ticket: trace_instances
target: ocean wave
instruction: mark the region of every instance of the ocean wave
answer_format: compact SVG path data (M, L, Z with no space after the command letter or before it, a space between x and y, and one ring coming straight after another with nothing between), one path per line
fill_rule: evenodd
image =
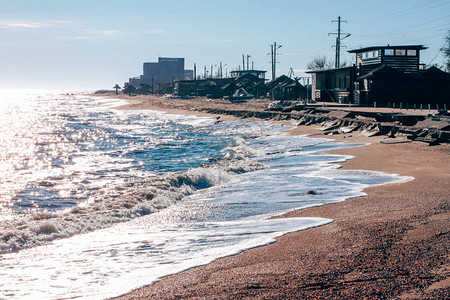
M65 238L75 235L105 228L117 223L123 222L159 211L198 191L229 182L234 177L239 174L264 168L260 163L241 157L218 160L213 164L180 172L150 178L140 182L129 182L124 185L118 185L105 194L100 194L91 199L76 206L62 211L37 211L26 214L19 214L8 220L0 223L0 253L14 251L43 244L56 239Z

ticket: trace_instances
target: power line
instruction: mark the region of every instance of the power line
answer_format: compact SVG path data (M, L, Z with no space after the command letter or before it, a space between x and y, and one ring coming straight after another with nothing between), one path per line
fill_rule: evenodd
M389 16L381 17L377 20L383 20L392 18L396 18L405 16L417 13L422 13L427 10L437 7L445 5L446 5L450 4L448 2L446 3L441 3L434 6L422 8L415 10L409 11L411 12L405 11L403 12L395 15Z
M399 33L400 33L406 30L410 30L415 28L419 28L425 26L430 25L433 23L441 21L447 21L447 19L450 19L450 16L446 16L441 18L417 25L391 31L387 32L383 32L378 34L364 35L355 35L352 37L356 37L361 38L374 36L379 35L385 36L390 34ZM429 29L433 29L434 27L443 26L448 26L448 22L441 24L437 24L427 27L419 29L419 31L427 30ZM414 32L416 31L411 31Z
M438 56L442 51L442 49L447 45L448 41L449 40L447 40L442 47L442 48L440 48L438 52L434 57L427 65L427 66L431 65L431 64Z
M351 44L349 45L354 45L360 43L369 44L367 43L382 42L387 43L398 42L406 42L412 39L419 39L423 41L428 39L433 38L440 36L442 36L442 33L437 33L433 35L427 34L424 35L423 33L421 34L401 34L392 36L388 38L382 38L370 40L352 40Z
M416 13L421 13L425 10L427 10L444 5L450 4L448 2L440 3L436 5L427 7L426 6L434 3L440 0L433 0L412 7L403 9L399 11L391 12L393 13L384 14L380 16L369 19L365 18L364 20L360 19L361 20L352 20L353 23L364 22L364 23L378 21L382 21L387 19L396 18Z

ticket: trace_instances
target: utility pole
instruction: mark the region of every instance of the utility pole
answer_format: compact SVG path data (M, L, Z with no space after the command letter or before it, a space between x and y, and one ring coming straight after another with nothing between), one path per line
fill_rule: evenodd
M152 76L152 94L154 94L154 76Z
M213 65L211 65L211 69L210 78L213 78Z
M204 69L204 79L206 79L206 75L207 69L205 64Z
M245 57L243 53L242 55L242 59L243 69L241 70L245 71Z
M335 59L335 68L339 68L340 66L340 50L342 46L341 45L341 41L351 35L350 33L342 33L341 30L341 23L343 22L347 23L347 21L343 20L340 16L336 19L338 20L332 20L332 23L338 22L338 27L337 32L333 33L329 33L328 35L335 34L337 35L336 39L336 43L335 48L336 48ZM345 37L341 38L341 35L345 35Z
M197 87L196 88L197 84L196 67L196 63L194 63L194 77L193 75L194 79L194 92L196 95Z
M249 70L249 58L252 56L248 54L247 53L246 59L247 57L247 70Z
M271 50L272 68L272 80L274 80L276 75L276 59L277 53L276 53L278 49L282 47L282 45L278 45L278 47L275 41L273 45L269 45L271 46Z
M222 62L220 62L219 77L222 78L223 78L222 66Z

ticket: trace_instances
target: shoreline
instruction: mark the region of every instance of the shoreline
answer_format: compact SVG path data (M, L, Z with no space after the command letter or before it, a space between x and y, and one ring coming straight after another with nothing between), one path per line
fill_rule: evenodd
M123 299L150 298L168 299L183 298L217 298L224 299L258 297L262 298L295 297L305 298L316 297L323 298L362 297L445 298L450 292L448 254L449 206L447 193L450 177L447 170L450 150L448 144L430 147L423 143L381 144L382 136L367 138L357 133L338 135L330 137L339 141L371 143L363 147L326 151L333 154L351 155L356 157L339 165L344 169L364 169L415 177L413 181L370 187L364 190L368 197L349 198L342 202L287 212L281 217L320 217L334 219L331 224L287 234L276 239L275 243L247 250L234 256L221 258L207 265L196 267L164 278L148 286L133 291L118 298ZM161 107L161 102L145 103L145 99L129 99L134 101L120 109L152 109L176 114L219 117L223 121L242 120L233 116L213 115L196 111L194 107L186 109L190 100L166 99L168 103L181 102L181 108ZM314 134L320 132L317 128L299 126L289 132L294 135ZM283 120L283 124L292 125Z

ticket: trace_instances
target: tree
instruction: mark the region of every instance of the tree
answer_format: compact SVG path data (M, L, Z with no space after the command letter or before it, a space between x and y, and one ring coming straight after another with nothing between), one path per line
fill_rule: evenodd
M136 88L132 85L128 83L126 83L123 90L123 93L128 94L130 96L136 92Z
M147 95L151 93L152 87L148 84L140 84L140 89L139 87L136 91L137 94L140 94Z
M448 73L449 71L450 73L450 30L449 30L446 37L445 38L446 43L445 43L443 48L440 50L442 51L445 58L446 58L446 62L444 62L444 67Z
M309 63L308 62L307 68L311 70L315 70L326 69L330 68L330 63L325 56L319 56L315 58Z
M317 57L313 59L309 64L308 62L307 68L311 70L331 69L334 68L335 63L334 62L333 60L329 60L325 57L327 56L317 56ZM340 66L341 67L343 67L347 66L348 63L345 61L343 61Z
M118 90L122 88L117 84L113 87L115 89L116 93L117 96L118 94Z

